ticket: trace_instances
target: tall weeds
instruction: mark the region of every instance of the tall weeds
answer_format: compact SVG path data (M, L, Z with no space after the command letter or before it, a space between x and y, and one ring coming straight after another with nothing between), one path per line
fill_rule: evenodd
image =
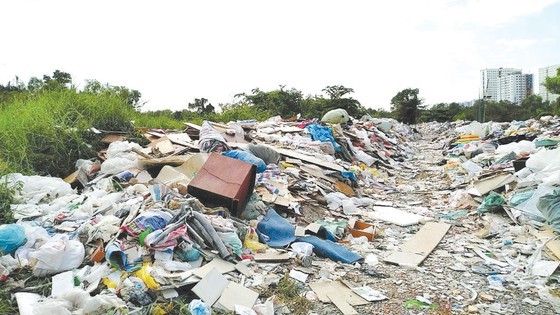
M113 93L94 94L88 93L79 93L75 90L62 89L51 91L44 90L35 94L27 93L7 103L3 103L0 112L0 143L2 147L0 154L0 175L9 172L18 172L29 174L49 175L64 177L71 173L74 169L74 164L78 158L91 158L95 156L99 136L91 131L92 127L101 130L123 131L130 132L134 130L131 120L135 114L134 109L123 100Z

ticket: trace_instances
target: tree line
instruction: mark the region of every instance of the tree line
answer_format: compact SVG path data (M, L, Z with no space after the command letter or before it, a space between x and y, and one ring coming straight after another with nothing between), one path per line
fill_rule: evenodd
M282 85L276 89L267 92L257 88L250 91L237 94L233 103L212 105L207 98L202 97L186 102L184 109L176 111L161 110L142 113L152 117L164 117L180 121L200 121L204 119L222 121L251 119L262 120L278 115L285 119L298 116L303 119L320 117L329 110L340 108L345 109L351 117L360 118L364 115L380 118L393 118L399 121L410 124L433 121L441 122L459 120L500 121L525 120L531 118L537 118L544 115L560 115L560 98L554 101L543 101L539 95L531 95L518 104L505 101L496 102L477 99L471 107L456 102L425 105L418 88L407 88L400 91L392 98L390 110L368 108L352 97L354 89L340 85L327 86L318 95L305 95L302 91ZM33 76L26 85L16 77L15 84L0 85L0 104L12 98L31 93L36 93L44 90L67 89L77 89L72 84L72 75L57 69L52 75L45 75L40 79ZM113 86L88 79L81 93L99 94L112 93L124 99L129 105L138 110L142 107L141 95L139 91L121 86ZM560 72L554 77L547 78L545 86L551 93L560 94Z

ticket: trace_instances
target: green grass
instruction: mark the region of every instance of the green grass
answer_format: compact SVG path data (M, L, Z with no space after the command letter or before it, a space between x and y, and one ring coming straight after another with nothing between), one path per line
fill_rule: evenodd
M312 307L312 303L308 299L301 295L302 291L298 286L296 281L290 279L287 273L278 283L276 286L271 286L263 292L260 293L261 297L267 298L271 296L276 296L279 302L287 306L294 315L306 315L311 311Z
M75 162L80 158L90 158L95 157L100 137L91 131L92 127L103 130L134 132L134 127L131 121L136 114L135 109L113 93L92 94L88 93L80 93L73 90L62 89L53 91L41 91L35 94L27 93L8 102L1 104L0 117L0 141L3 145L0 155L0 175L10 172L20 172L26 174L50 175L64 177L75 171Z

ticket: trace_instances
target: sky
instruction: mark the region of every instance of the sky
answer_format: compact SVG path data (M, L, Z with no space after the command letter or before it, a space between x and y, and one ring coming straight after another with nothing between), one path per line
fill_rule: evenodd
M1 41L0 52L0 82L4 84L18 77L24 81L60 70L71 74L75 85L82 87L88 79L139 90L145 103L143 110L182 110L196 98L206 98L214 105L234 102L234 95L257 88L266 92L283 86L300 90L306 95L320 95L327 85L341 85L355 89L352 96L367 108L390 109L390 99L405 88L418 88L425 104L478 99L480 70L485 68L514 67L538 76L538 68L560 63L560 0L435 0L351 1L310 0L258 1L248 0L162 1L124 0L116 1L48 0L3 1L0 16Z

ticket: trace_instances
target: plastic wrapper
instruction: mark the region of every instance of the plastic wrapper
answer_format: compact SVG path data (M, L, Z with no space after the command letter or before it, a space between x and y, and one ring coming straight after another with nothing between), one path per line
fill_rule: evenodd
M137 270L134 274L144 282L148 288L155 290L159 289L159 285L155 280L150 274L152 267L150 264L144 263L141 269Z

